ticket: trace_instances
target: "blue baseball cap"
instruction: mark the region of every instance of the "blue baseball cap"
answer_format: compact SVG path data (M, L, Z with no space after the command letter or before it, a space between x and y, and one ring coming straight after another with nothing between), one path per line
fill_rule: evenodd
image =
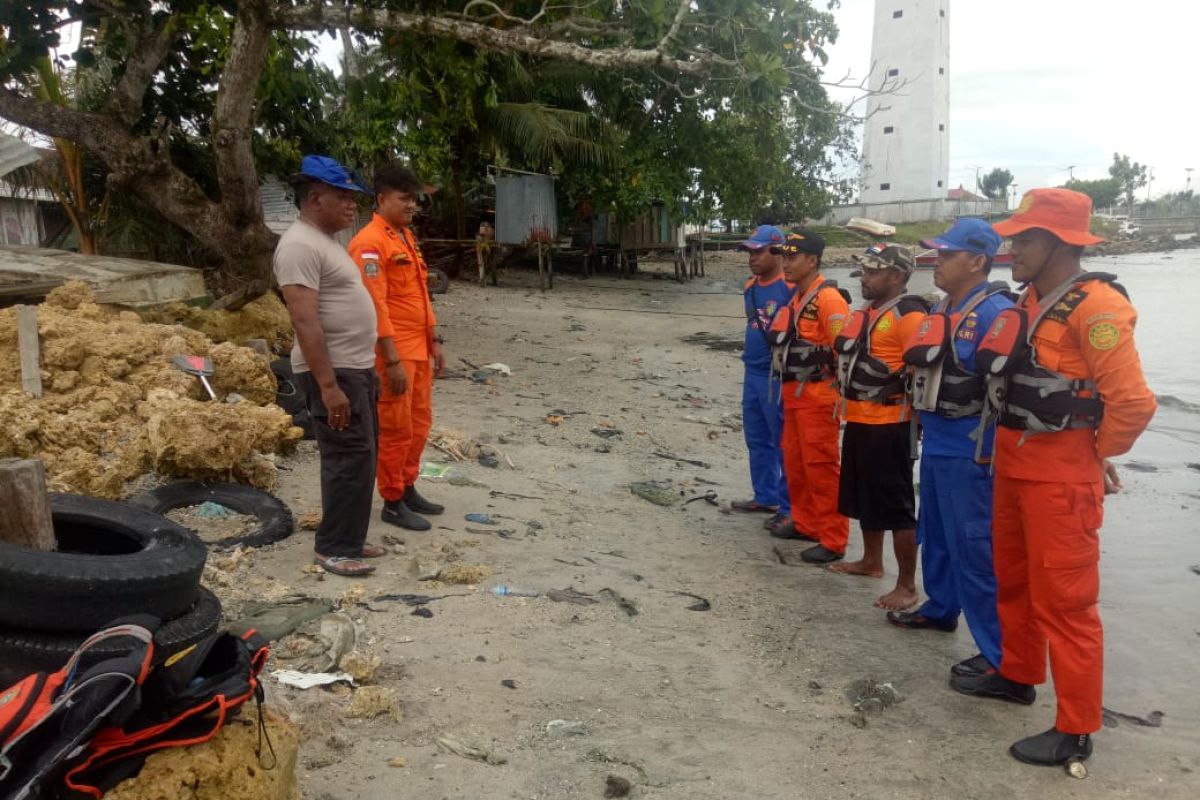
M368 194L372 194L371 190L365 187L359 180L357 175L333 159L326 156L314 155L303 156L299 175L317 180L340 189L346 189Z
M757 226L750 238L738 245L738 250L760 250L766 247L782 245L785 238L783 233L778 227L770 225Z
M943 251L962 251L994 258L1002 242L1001 238L987 221L979 218L964 217L958 219L949 229L936 238L919 241L922 247Z

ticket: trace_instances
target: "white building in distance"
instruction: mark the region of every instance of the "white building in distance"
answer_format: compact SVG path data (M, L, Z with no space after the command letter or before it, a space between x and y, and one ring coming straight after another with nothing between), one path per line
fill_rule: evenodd
M892 203L946 197L948 188L949 148L949 0L876 0L872 48L872 71L869 85L874 89L897 87L894 92L872 96L868 99L863 146L859 201L863 204Z

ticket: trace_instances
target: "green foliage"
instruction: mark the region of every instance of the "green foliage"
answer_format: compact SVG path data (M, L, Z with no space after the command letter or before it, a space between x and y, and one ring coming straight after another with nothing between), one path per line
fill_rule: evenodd
M1069 180L1061 187L1072 190L1088 195L1092 200L1094 208L1099 209L1112 207L1121 199L1123 191L1122 187L1118 180L1114 178L1092 180Z
M1007 169L995 168L980 179L980 189L987 198L992 199L1005 197L1015 177Z
M1110 176L1119 185L1121 194L1125 199L1127 207L1132 208L1134 200L1134 192L1139 188L1146 185L1147 179L1148 167L1137 162L1132 162L1128 155L1114 153L1113 162L1109 169Z

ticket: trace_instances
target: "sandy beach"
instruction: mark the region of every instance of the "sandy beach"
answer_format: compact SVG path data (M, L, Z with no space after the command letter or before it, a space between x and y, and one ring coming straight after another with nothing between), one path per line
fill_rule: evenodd
M960 697L947 686L949 665L976 652L964 624L956 634L900 631L870 604L894 579L894 563L883 581L839 576L817 568L782 565L758 517L725 513L728 502L749 492L740 418L741 364L732 342L740 342L743 257L725 253L709 262L708 276L682 285L643 274L634 280L558 278L553 292L538 292L529 273L505 273L499 289L457 283L437 304L453 374L435 385L435 425L497 448L499 467L460 462L456 468L481 487L422 480L422 492L448 506L432 532L417 534L373 522L370 539L394 544L375 576L358 582L309 572L312 532L303 530L228 567L229 612L264 585L340 600L351 590L343 612L356 621L363 648L383 661L373 682L397 692L401 714L350 720L348 690L290 689L268 679L268 697L303 724L300 785L311 800L422 798L599 798L610 774L633 782L633 797L674 798L1191 798L1200 794L1200 702L1193 682L1200 652L1199 538L1194 533L1200 476L1182 449L1147 468L1122 468L1125 490L1106 503L1101 611L1106 625L1106 707L1126 715L1098 734L1087 780L1019 764L1006 753L1009 743L1053 724L1054 687L1046 685L1030 708ZM278 494L301 516L319 510L316 455L309 443L284 463ZM419 580L414 571L429 559L490 567L492 575L471 586ZM895 688L887 701L855 710L851 694L868 680ZM408 604L371 598L402 593L450 596L423 605L433 616L414 616ZM638 481L661 481L673 504L658 506L629 491ZM461 358L477 366L501 361L513 374L475 384ZM449 752L446 736L490 754L493 764ZM544 593L569 589L592 596L592 605L552 601ZM543 594L536 598L497 597L487 589L499 583ZM1129 720L1163 711L1161 727L1144 727ZM491 513L494 527L464 521L467 513ZM446 464L446 455L429 446L426 460ZM862 549L855 526L850 555Z

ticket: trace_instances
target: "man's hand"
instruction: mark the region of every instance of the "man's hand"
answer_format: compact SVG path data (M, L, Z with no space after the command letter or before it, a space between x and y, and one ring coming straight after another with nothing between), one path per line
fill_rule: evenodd
M432 348L434 375L435 379L440 377L443 372L445 364L444 347L442 343L435 341L432 344Z
M406 392L408 385L408 379L402 363L398 361L386 366L385 371L387 382L387 388L390 394L394 396L401 396Z
M1104 479L1104 492L1106 495L1118 493L1123 488L1115 465L1107 459L1103 459Z
M321 388L321 394L322 402L326 408L329 426L336 431L344 430L350 423L351 417L351 411L349 399L336 383L331 386Z

